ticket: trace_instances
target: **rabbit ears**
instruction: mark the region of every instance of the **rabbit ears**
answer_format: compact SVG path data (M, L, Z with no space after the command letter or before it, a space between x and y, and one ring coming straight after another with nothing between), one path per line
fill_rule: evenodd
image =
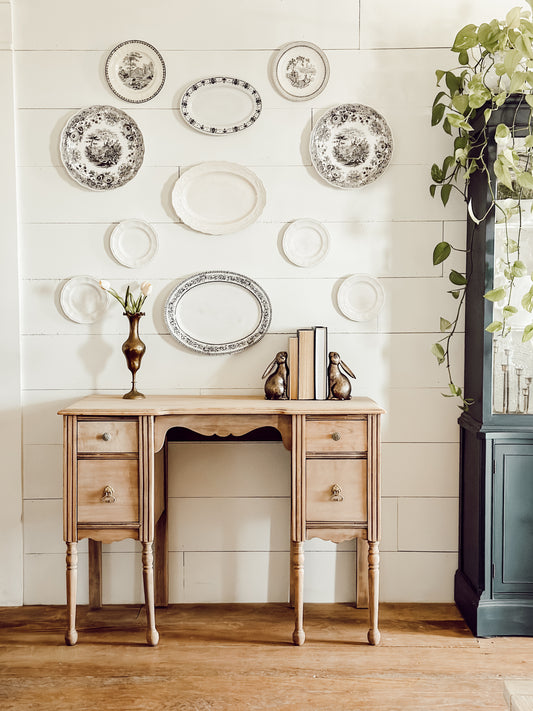
M340 366L345 370L347 375L354 379L356 379L356 377L348 366L341 360L340 362Z
M269 373L273 368L274 365L276 365L277 357L277 355L270 363L266 368L262 376L262 379L264 379Z

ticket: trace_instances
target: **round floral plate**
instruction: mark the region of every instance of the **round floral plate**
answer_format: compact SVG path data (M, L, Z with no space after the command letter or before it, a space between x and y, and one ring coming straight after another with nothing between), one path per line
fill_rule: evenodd
M338 306L343 315L351 320L359 322L364 322L372 320L379 314L384 302L384 291L380 282L374 277L367 274L354 274L344 280L340 286L337 295L337 300Z
M258 91L248 82L235 78L218 76L206 78L194 83L186 89L180 100L180 111L185 121L194 129L212 135L223 135L240 131L249 127L259 118L262 108L262 102Z
M101 318L107 309L109 304L109 298L107 292L101 288L98 281L92 277L88 276L77 276L68 280L63 286L60 295L60 305L65 316L76 323L85 324L92 324Z
M330 109L316 123L312 131L310 141L310 153L312 162L320 177L335 187L350 189L363 186L376 180L384 171L391 160L393 147L392 133L384 117L372 108L361 104L343 104Z
M82 186L94 190L107 190L120 187L128 182L135 176L143 162L144 152L144 141L140 130L134 120L120 109L104 105L96 105L81 110L69 119L61 134L60 145L60 153L62 161L69 175Z
M282 46L274 57L272 77L274 85L282 96L291 100L308 100L320 94L327 84L330 72L328 59L323 51L315 45L309 42L294 42Z
M105 74L107 82L114 94L125 101L132 103L143 103L155 97L163 87L166 75L166 68L161 54L150 44L141 40L130 40L117 45L108 56L105 65Z

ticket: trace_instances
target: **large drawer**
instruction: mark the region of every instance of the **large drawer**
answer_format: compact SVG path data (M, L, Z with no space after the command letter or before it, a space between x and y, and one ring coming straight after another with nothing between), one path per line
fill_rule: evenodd
M77 443L79 453L130 453L138 451L138 424L136 420L95 420L85 421L78 421Z
M139 486L138 461L133 459L112 460L108 459L83 459L78 461L78 523L105 523L114 524L139 522Z
M328 419L327 418L308 419L306 426L306 453L324 453L367 452L367 418L354 419L348 418Z
M306 460L306 518L308 522L352 522L365 523L367 519L367 459L317 459Z

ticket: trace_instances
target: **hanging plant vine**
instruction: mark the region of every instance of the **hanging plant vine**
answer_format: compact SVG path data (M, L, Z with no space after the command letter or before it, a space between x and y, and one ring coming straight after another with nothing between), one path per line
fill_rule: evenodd
M533 25L530 11L516 6L508 12L504 21L493 20L489 23L467 25L458 32L451 50L458 55L458 65L452 70L436 70L438 91L432 106L432 126L442 125L443 130L453 138L453 153L445 157L441 164L432 165L430 192L433 197L438 193L445 207L454 189L464 197L473 225L480 224L495 208L497 222L504 224L506 239L501 267L502 281L483 296L500 307L502 316L488 325L486 331L505 337L511 331L509 321L520 309L513 301L513 293L518 280L529 278L532 283L520 302L520 307L529 313L533 312L533 273L521 258L523 200L533 198L532 148L533 140L531 113L533 106ZM472 403L454 381L450 357L450 347L460 321L470 274L451 269L448 276L451 286L449 293L456 302L455 315L450 319L440 316L440 331L443 335L431 348L438 362L447 368L449 391L445 396L460 398L460 408L466 411ZM486 161L486 148L488 144L488 124L494 111L502 107L511 95L520 95L519 107L525 101L530 108L528 131L517 139L514 119L511 126L501 123L496 126L495 135L498 151L492 169L498 182L498 195L494 194L491 168ZM484 174L491 201L484 215L475 215L468 199L469 181L473 173ZM433 265L443 264L454 251L462 251L446 241L440 241L433 250ZM523 329L522 338L524 342L533 338L533 321ZM511 237L511 224L516 235ZM526 0L532 9L533 0Z

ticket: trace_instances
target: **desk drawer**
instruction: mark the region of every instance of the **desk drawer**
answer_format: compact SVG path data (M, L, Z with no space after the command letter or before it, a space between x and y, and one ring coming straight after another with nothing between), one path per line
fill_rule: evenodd
M84 459L78 461L78 523L107 523L114 524L139 522L139 486L138 461L133 459L109 460Z
M308 453L363 452L367 452L367 419L309 419L306 424L306 449Z
M321 522L358 522L362 523L367 521L367 461L363 459L309 459L306 463L306 521Z
M138 451L138 421L108 420L96 420L84 421L78 421L78 432L77 436L79 453L130 453Z

